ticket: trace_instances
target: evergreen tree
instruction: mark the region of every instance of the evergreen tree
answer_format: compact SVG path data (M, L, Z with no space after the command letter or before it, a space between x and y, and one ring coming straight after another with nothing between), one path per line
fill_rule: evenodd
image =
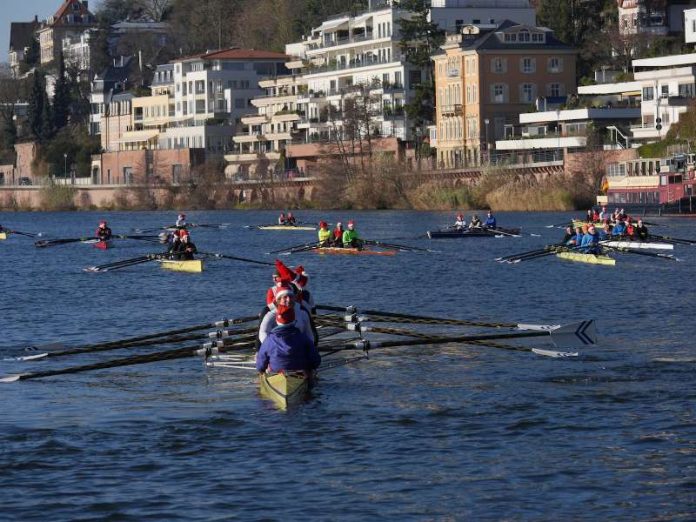
M68 124L68 117L70 109L71 99L70 87L66 72L64 57L61 51L59 58L58 76L55 84L53 102L53 129L59 130Z
M14 112L12 111L7 113L5 118L2 138L3 144L5 149L12 149L17 141L18 133L16 125L14 118Z
M29 99L28 112L29 127L32 135L35 139L40 139L43 126L42 119L44 115L44 101L46 97L44 79L40 72L34 72L33 77L32 86Z
M44 142L51 139L54 133L53 120L51 106L48 97L44 89L44 93L42 105L41 126L39 135L40 141Z
M424 126L434 120L434 89L433 64L430 58L445 41L445 32L428 20L429 4L428 0L403 0L399 3L401 8L410 12L410 16L399 21L401 34L400 48L408 63L421 71L421 82L416 86L414 99L405 106L406 113L411 120L417 136L426 136Z

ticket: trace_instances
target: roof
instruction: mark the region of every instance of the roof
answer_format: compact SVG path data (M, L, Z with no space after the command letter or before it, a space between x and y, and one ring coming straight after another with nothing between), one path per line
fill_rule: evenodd
M285 61L290 58L286 54L270 51L249 49L229 48L231 49L219 50L181 58L173 60L172 62L202 59L203 60L261 60L265 59L272 60L281 60Z
M696 64L696 53L689 54L669 55L652 58L636 59L632 60L632 67L650 67L654 68L665 67L674 67L682 65L692 65Z
M35 20L31 22L12 22L10 32L10 41L9 50L20 50L31 46L32 40L34 36L34 32L41 26L38 21Z
M540 27L535 27L522 24L509 20L506 20L501 23L495 29L482 31L477 36L476 34L468 35L464 34L459 44L459 48L463 50L513 50L517 51L534 50L557 50L574 51L574 48L557 39L550 30ZM507 32L512 28L526 29L536 32L542 31L546 34L545 42L541 43L533 43L533 42L521 44L517 42L505 42L496 37L496 33ZM442 50L435 54L445 54Z
M53 24L56 24L62 22L63 17L68 14L72 14L89 15L93 18L92 14L87 7L86 3L79 0L65 0L63 4L59 8L56 12L53 17ZM68 11L73 4L78 4L79 8L77 11L73 10L69 12Z

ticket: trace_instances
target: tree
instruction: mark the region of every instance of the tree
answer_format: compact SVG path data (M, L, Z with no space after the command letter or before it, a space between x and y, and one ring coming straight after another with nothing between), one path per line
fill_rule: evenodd
M418 140L427 135L424 127L434 120L434 85L433 64L430 58L445 41L445 32L428 20L429 12L429 3L425 0L402 0L399 6L410 12L410 16L400 19L400 26L401 35L400 48L407 62L421 71L421 75L425 75L416 87L414 98L404 107ZM420 143L416 143L416 157L420 163Z
M68 122L69 111L71 102L69 81L66 72L65 61L62 51L59 56L58 67L58 72L54 88L53 105L53 127L56 131L62 129Z
M41 139L43 125L42 120L44 116L44 103L46 98L45 87L45 82L41 73L35 72L33 76L32 86L29 99L28 112L29 128L34 138Z

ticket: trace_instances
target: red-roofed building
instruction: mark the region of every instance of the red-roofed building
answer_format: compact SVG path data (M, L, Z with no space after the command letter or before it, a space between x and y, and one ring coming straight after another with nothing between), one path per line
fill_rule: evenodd
M62 42L65 37L80 39L80 35L86 30L96 26L96 20L93 14L89 11L87 0L64 0L54 15L47 20L44 26L38 32L40 48L40 61L42 65L48 64L57 58L62 48Z

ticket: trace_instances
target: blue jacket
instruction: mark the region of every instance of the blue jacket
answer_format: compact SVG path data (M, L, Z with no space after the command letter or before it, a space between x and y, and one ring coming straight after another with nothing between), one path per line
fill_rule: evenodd
M587 253L598 253L599 245L599 236L597 233L593 234L589 233L584 235L582 241L580 250Z
M312 370L318 368L321 362L321 357L313 342L293 324L276 326L262 343L256 358L256 368L260 373L269 368L275 372L283 370Z
M626 232L626 228L625 223L622 222L615 224L612 230L612 235L616 236L620 235L624 235Z
M488 217L484 223L484 226L488 228L496 228L496 221L495 217L491 216L489 217Z

